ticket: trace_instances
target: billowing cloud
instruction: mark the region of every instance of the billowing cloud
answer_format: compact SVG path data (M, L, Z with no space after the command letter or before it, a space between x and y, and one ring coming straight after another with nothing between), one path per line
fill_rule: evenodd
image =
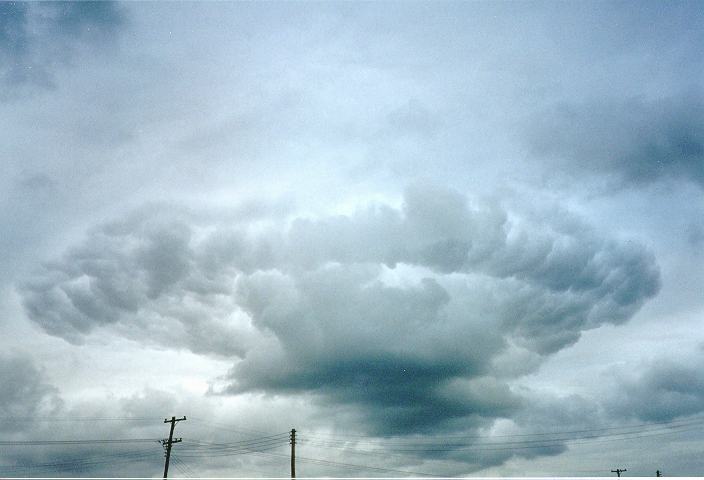
M646 100L642 98L622 99L601 99L576 103L565 103L544 112L532 119L528 137L532 151L540 157L549 159L565 173L578 175L593 174L610 175L615 180L627 186L647 184L660 180L687 180L704 187L704 101L699 93L689 93L655 100Z
M186 347L195 352L228 355L241 355L248 335L248 320L241 315L230 294L234 273L229 265L212 265L217 259L217 246L198 248L193 245L195 232L186 221L187 215L170 215L162 210L147 209L147 216L142 212L94 230L87 243L69 251L62 260L45 265L45 274L32 280L24 286L25 305L30 316L47 332L77 344L81 344L86 334L100 326L113 326L126 337L150 343L167 345L177 348ZM216 241L209 237L206 246Z
M195 352L239 357L230 373L232 383L225 392L314 393L323 403L350 404L364 414L370 429L383 433L450 427L458 422L476 426L516 413L522 400L509 389L506 379L526 373L526 357L535 368L543 358L577 341L584 330L625 322L659 287L659 274L652 255L638 244L603 238L568 214L546 216L506 208L494 202L471 202L457 192L418 186L407 189L402 209L375 204L348 215L292 219L288 222L244 220L212 224L207 218L175 209L150 209L93 230L85 244L74 247L21 287L27 314L47 332L77 343L100 326L140 341L190 349Z
M52 87L54 83L54 68L68 64L81 44L102 43L105 39L110 38L124 21L122 9L112 2L88 2L45 2L41 3L3 2L0 6L0 65L0 79L5 91L1 98L24 86Z

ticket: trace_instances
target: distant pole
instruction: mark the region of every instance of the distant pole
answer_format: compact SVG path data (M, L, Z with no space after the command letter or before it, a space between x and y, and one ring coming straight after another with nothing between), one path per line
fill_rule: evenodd
M618 468L614 470L611 470L612 473L616 473L618 478L619 477L620 477L622 473L627 471L627 469L620 469Z
M177 419L176 417L172 416L170 420L165 418L164 423L171 423L170 432L168 440L162 440L162 445L164 445L166 449L165 456L165 464L164 468L163 479L167 479L172 445L174 443L182 442L182 438L178 438L174 439L173 436L175 425L177 422L186 420L185 416L181 418Z
M296 478L295 467L295 456L296 434L296 430L292 429L290 433L291 456L291 478Z

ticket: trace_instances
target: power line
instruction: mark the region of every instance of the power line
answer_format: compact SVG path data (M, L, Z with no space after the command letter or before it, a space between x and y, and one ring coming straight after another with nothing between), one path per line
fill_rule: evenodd
M210 447L199 445L191 445L185 446L180 450L183 452L191 452L195 453L202 452L223 452L255 449L259 447L264 447L276 445L285 445L289 443L282 440L273 440L266 442L260 442L238 446L226 447Z
M0 416L0 421L23 422L72 422L95 421L154 421L154 417L132 417L128 416L120 417L114 416L116 417L43 417L39 416L35 417L16 417Z
M190 444L194 443L198 443L199 445L216 446L232 446L271 439L289 439L289 432L283 432L276 434L260 437L250 438L233 442L229 442L225 443L221 442L217 443L209 442L198 440L189 440L186 442Z
M182 459L175 456L173 458L174 463L174 467L175 467L187 478L199 477Z
M150 458L154 458L156 450L152 448L133 451L121 452L112 454L94 455L85 458L68 460L53 462L13 465L0 465L0 469L6 470L31 468L42 469L62 467L73 467L90 466L111 463L133 462L135 460Z
M387 442L382 439L375 441L356 441L355 444L369 445L375 447L383 447L389 450L431 450L435 446L453 449L469 446L480 445L518 445L534 443L558 442L588 439L600 439L606 437L615 437L643 433L665 431L685 431L684 427L702 424L704 420L674 423L665 425L659 424L650 424L651 428L644 428L636 429L629 427L621 427L624 431L590 435L574 435L567 437L517 440L498 442L484 442L480 443L468 442L457 443L439 442L432 443L425 439L404 441L395 441ZM317 442L322 446L347 445L352 442L347 441L328 439L316 439L314 435L305 435L302 441ZM491 439L495 437L477 437L483 439ZM308 440L311 436L314 440Z
M191 468L189 464L182 459L177 456L173 458L188 472L192 477L198 477L199 475Z
M235 456L245 454L262 452L279 448L288 444L278 444L274 445L261 446L253 448L243 448L238 450L218 451L212 453L207 451L179 453L179 458L205 458Z
M342 468L360 469L361 468L372 470L407 474L410 475L416 475L433 477L440 476L433 474L420 472L403 470L380 467L365 465L345 463L328 460L297 456L296 459L304 462L317 464L325 466L338 466ZM281 457L287 457L287 454L266 453L261 454L265 455Z
M285 446L287 444L270 444L251 447L245 447L238 449L234 449L222 451L191 451L185 450L179 454L182 458L186 457L190 457L194 458L199 457L205 457L228 456L251 452L268 450Z
M566 443L572 445L576 445L619 441L658 436L675 434L689 431L698 430L698 427L660 432L646 432L641 435L636 435L624 436L621 438L610 438L604 439L598 436L564 439L554 439L534 441L491 443L480 443L468 445L457 445L437 446L433 448L407 448L389 447L385 445L377 445L381 449L376 451L362 450L356 450L360 452L371 453L381 453L385 451L415 453L446 452L452 452L468 450L479 451L498 451L515 450L539 448L548 448L562 445ZM301 443L322 447L355 450L354 447L335 445L322 442L305 442L305 440Z
M71 445L94 444L110 444L133 443L150 443L159 441L158 439L150 438L134 438L130 439L96 439L54 440L3 441L0 441L0 446L29 446L52 445Z
M205 442L193 441L186 441L180 451L185 452L191 452L195 453L202 452L222 452L248 450L276 445L283 445L288 444L288 438L275 438L277 439L262 440L239 444L217 444Z

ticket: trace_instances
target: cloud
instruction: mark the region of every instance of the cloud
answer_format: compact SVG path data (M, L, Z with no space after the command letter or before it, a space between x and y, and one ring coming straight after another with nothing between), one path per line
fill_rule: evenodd
M348 405L361 414L371 432L401 434L447 428L476 428L502 417L512 417L521 407L522 399L509 388L507 380L536 368L545 357L576 342L584 330L627 321L659 288L659 273L652 254L638 244L603 238L570 215L509 210L495 202L469 202L463 195L443 189L415 186L406 190L402 209L373 204L349 215L254 220L246 214L225 224L178 208L149 208L116 222L93 229L88 238L19 287L29 317L48 333L78 344L99 327L139 341L202 353L237 357L225 393L259 392L289 394L312 394L323 404Z
M249 337L247 319L238 314L238 309L229 296L230 270L227 266L218 269L212 264L218 260L217 235L210 236L206 243L209 248L204 254L191 246L195 229L187 223L188 213L169 214L167 209L148 209L94 230L85 244L70 250L61 260L45 265L45 274L31 280L22 287L27 313L47 332L77 344L82 343L86 335L98 327L114 327L121 335L143 342L180 348L188 348L195 352L225 355L242 355L242 343Z
M148 390L138 395L117 398L83 399L73 403L65 402L58 396L57 389L49 384L40 369L27 357L5 357L0 357L0 379L5 387L0 395L1 430L12 435L5 440L20 442L46 440L60 442L52 445L8 445L4 447L2 469L4 475L17 476L42 474L62 477L93 476L107 472L113 475L143 475L147 472L159 472L163 462L163 454L157 442L114 444L107 447L99 442L62 443L61 440L160 438L163 434L163 411L170 412L176 403L173 397L162 392ZM146 416L136 418L137 411ZM112 413L106 417L107 410Z
M548 159L563 171L576 175L608 175L619 181L623 186L643 185L658 181L675 179L689 181L704 187L704 102L700 93L688 93L657 100L634 98L628 100L601 99L576 103L565 103L543 112L532 119L527 134L527 141L533 153L539 157Z
M693 213L674 215L702 185L695 161L700 120L698 95L664 98L686 87L700 67L701 14L689 4L634 9L627 6L521 6L515 18L503 6L463 4L454 13L420 4L402 12L394 5L353 8L337 5L301 9L289 4L273 9L252 4L180 4L167 9L148 4L74 3L1 3L0 88L6 114L4 240L4 283L17 285L27 319L8 294L6 341L45 358L68 398L98 396L90 411L98 417L109 396L147 383L175 391L183 381L202 393L205 379L221 374L213 389L234 395L209 399L258 404L247 418L275 416L264 407L274 398L304 432L311 426L299 417L303 403L319 428L408 437L418 432L491 435L495 425L517 422L525 434L550 426L591 424L557 407L588 406L572 397L542 403L518 386L536 386L589 394L600 387L598 378L574 384L598 368L587 366L598 346L604 365L650 351L656 323L669 332L657 349L681 345L697 316L693 299L686 307L669 293L693 284L691 254L703 245ZM371 204L340 214L280 215L248 208L247 217L161 206L125 216L119 213L153 199L196 204L226 202L252 191L264 196L294 190L313 212L355 198L390 198L401 184L421 177L478 193L516 182L535 199L544 195L593 217L597 230L560 211L471 199L440 188L410 187L400 203ZM650 188L594 199L594 184L609 179L620 185L686 185L654 211ZM598 328L606 323L625 324L659 289L658 265L649 250L620 236L635 231L655 250L669 287L627 327ZM546 112L532 123L531 150L537 162L520 162L525 151L511 132L528 111ZM573 188L555 193L530 182L532 177L564 171ZM604 338L631 338L629 352L604 347ZM478 465L502 463L512 452L482 453ZM673 238L662 225L675 225L689 240ZM447 455L465 464L473 454L459 451ZM165 409L173 405L157 396L143 399Z
M690 361L686 364L670 359L661 358L654 361L637 375L621 375L619 383L619 394L609 401L608 406L615 414L625 417L633 417L646 421L664 422L683 417L704 412L704 380L701 374L702 366L702 358L698 357L695 361Z
M56 388L49 383L42 372L30 357L17 355L2 354L0 358L0 382L3 386L0 396L0 430L7 431L16 431L22 427L22 423L16 423L15 420L40 415L49 414L61 407L62 403Z
M17 93L23 87L51 88L54 84L54 72L57 67L68 65L81 44L100 44L114 35L126 19L121 7L112 2L47 2L41 3L3 2L0 6L0 65L0 80L6 89L3 97Z

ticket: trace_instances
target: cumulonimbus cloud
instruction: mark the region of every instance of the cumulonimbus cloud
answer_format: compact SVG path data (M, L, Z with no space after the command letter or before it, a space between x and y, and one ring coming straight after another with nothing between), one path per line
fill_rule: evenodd
M659 273L653 255L636 243L604 238L570 215L525 214L494 203L476 203L455 192L429 187L407 188L402 208L374 204L349 215L266 221L248 219L225 224L199 220L174 210L150 209L93 230L86 239L19 287L29 317L50 334L78 343L97 328L106 328L139 341L148 341L205 354L232 356L234 363L226 392L313 393L324 403L352 405L363 413L374 431L400 433L438 428L465 420L474 425L500 417L510 417L521 407L522 399L509 389L505 379L523 375L549 355L577 341L584 330L627 321L659 288Z

